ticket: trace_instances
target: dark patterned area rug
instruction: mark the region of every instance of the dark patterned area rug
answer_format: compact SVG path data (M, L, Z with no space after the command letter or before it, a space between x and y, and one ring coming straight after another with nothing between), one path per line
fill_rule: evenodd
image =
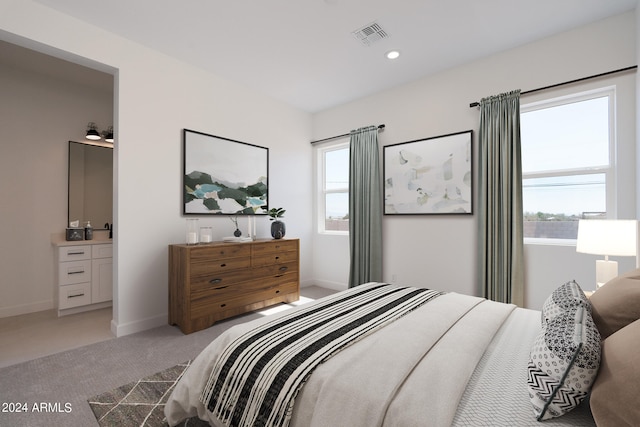
M162 427L168 425L164 416L164 406L170 395L176 383L182 376L192 361L188 361L134 382L122 386L89 399L88 402L98 422L100 427L131 427L135 426L146 427ZM196 417L183 421L179 426L188 427L194 427L207 426L209 425Z

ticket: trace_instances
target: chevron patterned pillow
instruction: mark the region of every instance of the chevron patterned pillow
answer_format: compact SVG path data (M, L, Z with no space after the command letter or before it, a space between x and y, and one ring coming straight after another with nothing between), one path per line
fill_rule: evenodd
M528 387L535 417L539 421L561 416L578 406L588 394L598 373L601 355L600 336L589 311L580 303L559 314L545 325L536 339L531 350L528 368Z
M545 302L542 308L542 324L543 326L557 316L578 305L584 305L591 313L591 306L583 291L576 281L572 280L563 284L554 290Z

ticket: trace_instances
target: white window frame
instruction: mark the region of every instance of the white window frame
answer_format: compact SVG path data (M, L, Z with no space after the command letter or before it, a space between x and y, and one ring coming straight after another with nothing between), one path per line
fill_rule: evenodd
M616 156L616 89L614 85L581 92L545 100L538 101L521 105L520 110L521 114L532 111L608 96L609 118L609 145L608 154L609 158L608 165L592 166L583 168L563 169L550 171L522 173L522 179L539 178L585 174L605 174L606 212L607 218L616 218L616 166L615 162ZM524 244L561 245L576 245L576 239L546 238L524 237Z
M317 196L317 230L319 234L342 235L348 235L348 231L334 230L326 230L326 195L334 193L349 193L349 184L346 188L334 189L327 189L325 185L326 181L326 170L325 153L340 150L347 148L348 150L350 141L348 136L330 143L324 143L318 147L316 152L317 162L317 187L318 191Z

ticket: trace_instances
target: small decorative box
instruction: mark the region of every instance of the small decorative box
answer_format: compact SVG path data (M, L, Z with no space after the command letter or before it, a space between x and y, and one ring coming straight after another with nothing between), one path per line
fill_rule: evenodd
M66 240L69 241L75 241L84 240L84 229L82 228L66 228Z

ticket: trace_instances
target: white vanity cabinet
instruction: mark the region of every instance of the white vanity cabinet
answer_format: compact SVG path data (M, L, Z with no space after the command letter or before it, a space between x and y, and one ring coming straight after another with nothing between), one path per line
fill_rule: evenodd
M84 305L91 304L91 246L87 245L81 246L72 246L60 247L58 250L58 285L59 289L58 298L58 311Z
M101 244L92 246L92 260L91 303L98 303L112 300L113 288L112 284L113 280L112 244Z
M112 294L112 243L88 244L80 241L75 245L62 245L57 247L58 281L57 279L58 311L59 316L111 306Z

